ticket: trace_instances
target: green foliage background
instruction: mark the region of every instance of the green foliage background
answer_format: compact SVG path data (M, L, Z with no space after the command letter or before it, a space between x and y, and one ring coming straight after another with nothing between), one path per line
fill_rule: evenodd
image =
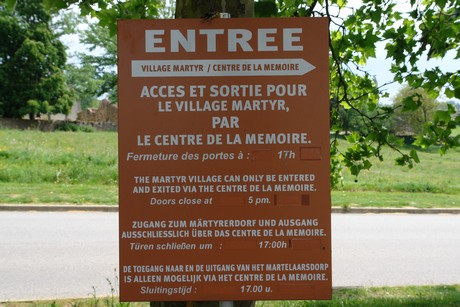
M65 79L63 70L66 62L65 48L50 27L51 16L45 9L41 0L18 0L13 11L7 10L8 2L0 0L0 36L1 40L0 51L0 116L11 118L20 118L27 114L32 118L41 114L61 113L68 114L74 100L73 91L68 88Z

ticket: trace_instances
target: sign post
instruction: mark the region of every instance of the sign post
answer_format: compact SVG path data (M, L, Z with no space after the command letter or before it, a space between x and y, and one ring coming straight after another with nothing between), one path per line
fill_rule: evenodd
M332 290L329 164L329 117L327 20L302 18L274 19L220 19L207 22L195 19L155 20L125 20L118 23L119 73L119 169L120 300L125 301L215 301L289 299L330 299Z

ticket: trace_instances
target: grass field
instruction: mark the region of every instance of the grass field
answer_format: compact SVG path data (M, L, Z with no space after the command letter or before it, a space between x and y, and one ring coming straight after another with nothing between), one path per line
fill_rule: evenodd
M411 169L395 165L396 153L388 149L384 150L384 161L380 162L376 159L372 160L373 166L369 171L362 171L357 179L348 172L344 171L344 185L332 191L333 206L374 207L416 207L420 208L445 207L460 207L460 149L456 148L441 156L435 147L417 152L421 162ZM401 149L408 154L410 148Z
M117 133L111 132L52 132L0 130L0 203L27 203L118 204ZM444 156L439 155L436 148L418 152L421 163L412 169L394 165L395 154L388 150L384 152L385 159L382 163L374 160L372 170L363 172L356 178L344 171L344 185L332 191L333 206L398 207L417 207L421 208L438 207L460 207L460 149L451 150Z
M33 203L116 204L118 200L117 134L112 132L96 133L70 132L59 132L47 133L35 131L0 130L0 203Z
M330 301L257 301L256 307L345 307L405 307L409 306L426 307L451 307L460 306L460 285L441 286L395 287L367 288L345 289L338 289L333 291L333 299ZM24 307L28 306L41 307L53 307L76 306L83 307L90 306L111 307L116 306L149 307L150 303L119 303L116 296L103 298L75 299L48 301L0 303L0 306L11 307Z
M409 306L426 307L433 307L437 306L450 307L459 306L460 302L460 286L455 285L451 286L433 286L411 287L393 287L371 288L344 289L334 290L332 301L295 301L267 302L258 302L256 307L340 307L344 306L351 307L405 307Z

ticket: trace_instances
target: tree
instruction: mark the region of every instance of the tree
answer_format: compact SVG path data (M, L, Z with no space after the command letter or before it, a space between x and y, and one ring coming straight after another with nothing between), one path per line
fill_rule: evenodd
M394 111L393 130L400 135L414 135L422 133L426 124L433 121L436 110L440 109L440 103L430 97L426 91L421 88L416 89L412 89L406 86L398 94L393 100Z
M88 24L88 29L84 30L81 36L81 42L89 47L90 53L78 53L78 57L81 61L82 65L87 66L91 66L95 68L95 72L94 77L100 82L100 87L96 93L98 97L103 94L107 94L110 101L116 103L118 99L117 94L117 75L116 71L117 57L117 52L116 37L110 35L109 30L106 28L94 23Z
M100 96L106 96L113 103L117 103L118 98L117 85L117 72L116 68L117 62L116 29L116 19L130 16L133 18L139 14L145 17L148 13L155 17L162 16L172 17L171 8L161 4L152 5L144 11L139 13L139 5L133 4L126 4L117 3L101 13L98 20L111 20L115 17L115 22L111 23L107 25L103 22L96 23L85 16L78 16L72 11L59 12L59 19L54 23L58 25L54 31L60 31L64 34L73 34L78 35L80 42L87 47L87 52L77 51L74 56L79 59L77 64L70 64L66 69L67 79L72 88L76 89L78 98L82 103L83 108L89 107L96 98Z
M75 92L77 99L80 103L82 109L86 109L97 106L97 96L101 89L102 85L102 81L97 78L96 67L92 65L88 64L81 65L81 66L73 64L67 64L65 74L66 82Z
M338 131L345 135L349 135L353 132L357 132L361 134L369 134L369 127L365 123L365 118L372 118L375 123L379 122L381 126L386 124L385 121L375 116L378 114L376 110L371 111L365 106L359 111L352 108L348 108L338 103L337 99L331 99L330 104L330 108L332 116L331 119L331 131Z
M71 89L75 90L76 99L84 110L96 106L98 102L97 98L103 95L108 97L110 101L117 103L117 79L116 70L117 56L116 37L110 36L108 28L100 26L83 16L80 16L72 10L60 11L57 16L53 18L53 32L60 37L70 35L73 42L77 36L80 43L84 44L87 50L83 52L79 49L68 55L72 58L67 64L64 71L67 83Z
M450 99L460 99L460 73L457 68L450 71L441 71L438 67L425 69L421 65L433 59L442 58L451 53L458 63L460 56L460 8L460 0L428 1L411 1L402 8L396 0L363 1L358 7L350 7L347 0L318 1L314 0L272 0L260 1L246 0L244 4L244 10L254 6L256 16L288 16L325 17L329 19L330 53L330 86L331 100L336 102L331 110L332 126L337 136L344 130L340 118L343 111L356 113L361 122L359 126L367 128L354 133L348 139L351 144L346 151L341 152L337 146L337 138L331 141L331 158L332 184L337 183L342 163L349 168L352 174L358 175L360 171L371 166L370 157L384 158L381 153L382 147L388 146L398 152L397 164L412 166L419 161L415 150L408 154L401 151L398 146L399 142L384 123L392 116L395 109L379 104L380 98L389 96L366 69L366 62L371 58L375 58L378 46L382 45L392 63L391 72L394 77L393 82L405 83L412 88L423 88L433 100L442 92ZM116 1L88 0L45 0L50 7L60 8L75 4L79 6L83 14L91 14L99 19L99 24L110 27L111 33L115 32L116 17L141 18L150 18L161 2L157 0L127 0L121 4ZM448 110L437 110L432 122L428 122L415 144L424 147L439 144L442 152L460 145L460 137L452 135L452 131L460 122L460 116L454 116L455 108L448 106ZM230 12L230 8L239 8L232 16L240 16L243 7L240 0L214 1L181 1L177 2L177 12L182 13L186 4L190 4L194 17L204 12L223 11ZM225 3L226 7L222 8L221 3ZM411 103L407 99L403 103Z
M0 49L0 92L0 113L3 117L12 118L20 118L28 114L32 120L37 115L43 114L58 113L69 114L73 101L73 92L66 86L63 70L66 60L66 55L64 46L52 32L50 27L51 17L44 7L41 0L25 0L17 1L13 11L6 10L7 2L0 0L0 35L2 43Z

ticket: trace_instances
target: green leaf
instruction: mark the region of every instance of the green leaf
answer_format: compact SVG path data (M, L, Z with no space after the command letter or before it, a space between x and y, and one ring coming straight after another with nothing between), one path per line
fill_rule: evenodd
M346 138L349 143L355 143L359 141L360 137L358 133L354 132L353 133L347 136Z
M337 0L337 5L341 8L345 7L347 3L347 0Z
M446 97L451 98L453 98L455 95L455 91L449 88L447 88L446 87L445 92Z
M368 160L365 160L363 163L363 169L366 169L367 170L371 168L372 167L372 163Z
M454 114L456 113L456 109L455 108L452 104L448 103L447 105L448 111L450 114Z
M84 15L89 15L93 13L94 11L90 4L85 2L81 2L79 6L81 14Z
M439 110L435 112L435 115L434 120L437 124L438 122L446 124L447 123L451 120L451 116L449 111L448 111Z
M285 0L284 3L285 1L285 6L288 7L294 6L296 1L297 0Z
M413 144L416 146L418 146L424 149L432 145L434 142L431 138L427 136L419 135L416 139Z
M453 140L454 147L455 146L460 147L460 134L458 134Z
M399 157L395 159L396 165L403 166L405 165L406 161L407 160L403 157Z
M65 9L69 6L68 5L65 0L44 0L44 4L46 8L52 11L63 9Z
M418 109L422 104L422 97L420 94L416 93L415 94L408 96L402 100L403 107L403 111L405 112L410 111L414 111Z
M455 98L460 99L460 87L456 87L458 88L455 88L454 93Z
M352 165L349 169L350 169L350 173L355 176L358 176L361 169L361 167L360 166L355 164L356 165Z
M436 0L435 3L442 9L444 9L447 3L447 0Z
M420 161L416 150L411 150L410 155L410 156L416 163L420 163Z
M351 107L349 103L344 101L345 102L341 102L341 106L343 106L343 108L347 110L350 109L351 109Z
M16 0L6 0L6 6L8 10L13 11L16 5Z

